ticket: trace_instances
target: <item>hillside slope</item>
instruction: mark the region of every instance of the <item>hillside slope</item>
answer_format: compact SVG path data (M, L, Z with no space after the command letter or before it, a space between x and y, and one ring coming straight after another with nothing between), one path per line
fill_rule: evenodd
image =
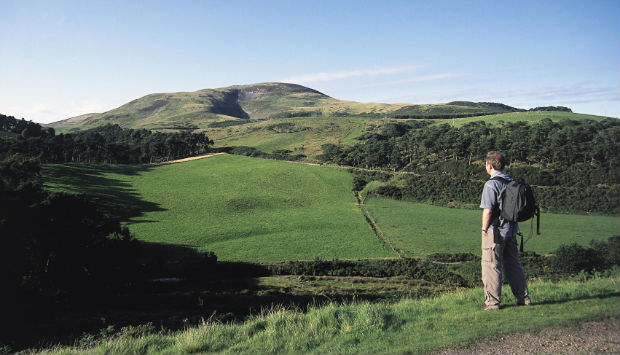
M335 99L320 92L300 85L283 83L261 83L257 84L233 86L215 89L206 89L193 92L159 93L147 95L104 113L91 113L48 124L61 131L86 129L110 123L119 125L126 128L143 128L157 130L190 130L205 129L218 124L222 126L239 123L280 118L325 116L332 117L362 116L369 117L428 117L468 117L474 115L513 112L521 110L505 105L492 103L453 102L446 104L420 105L402 104L362 103Z

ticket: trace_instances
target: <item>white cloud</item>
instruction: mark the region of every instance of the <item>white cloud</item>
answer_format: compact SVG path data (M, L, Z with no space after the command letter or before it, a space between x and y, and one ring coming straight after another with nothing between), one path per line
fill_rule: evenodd
M391 86L403 84L422 82L431 81L461 77L468 75L463 73L440 73L438 74L432 74L410 78L393 81L377 83L369 84L361 86L362 88L366 88L386 86Z
M324 72L318 73L297 75L282 79L282 82L301 83L324 82L359 77L368 77L384 75L390 75L412 71L420 67L418 66L406 65L404 66L396 66L380 67L347 71L331 72Z
M515 90L500 92L496 94L500 97L506 98L519 97L540 101L551 100L558 100L574 102L596 102L614 100L619 100L618 88L608 87L590 87L581 83L567 87L542 87L524 90Z
M23 118L29 120L40 123L49 123L88 113L104 112L110 109L114 105L106 105L95 99L90 100L72 101L62 103L54 102L43 102L35 104L30 104L25 102L21 103L14 103L1 105L4 111L2 113L13 116L19 119Z

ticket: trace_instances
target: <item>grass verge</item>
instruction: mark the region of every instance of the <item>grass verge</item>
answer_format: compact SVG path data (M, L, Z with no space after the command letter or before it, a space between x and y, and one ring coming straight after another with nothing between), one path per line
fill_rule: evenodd
M530 289L535 305L531 307L519 307L509 306L497 311L479 311L484 296L481 288L473 289L420 300L403 300L396 303L372 303L334 304L310 309L305 313L293 310L281 309L268 310L242 323L225 323L205 321L202 325L175 332L157 332L144 327L126 328L117 334L97 340L84 341L71 347L51 347L32 353L51 354L101 354L105 353L146 354L174 353L179 354L211 353L310 354L369 354L426 353L446 347L458 347L512 333L535 332L548 326L570 326L576 323L620 316L618 307L620 279L616 276L611 278L594 278L583 281L546 282L538 281L530 283ZM515 301L505 287L504 292L504 304L510 304Z

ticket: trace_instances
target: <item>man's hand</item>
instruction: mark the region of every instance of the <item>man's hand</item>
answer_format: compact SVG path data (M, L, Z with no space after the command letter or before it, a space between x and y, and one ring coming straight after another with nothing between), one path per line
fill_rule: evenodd
M488 209L484 208L482 212L482 231L487 232L489 225L492 213L491 209Z

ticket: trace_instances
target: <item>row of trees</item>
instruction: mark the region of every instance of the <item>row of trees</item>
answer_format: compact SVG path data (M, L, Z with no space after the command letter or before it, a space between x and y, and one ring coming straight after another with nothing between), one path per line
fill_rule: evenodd
M389 182L378 188L375 193L398 198L442 204L476 205L479 200L480 185L488 178L480 163L488 151L499 150L507 154L512 163L507 170L513 176L525 180L533 186L542 206L549 211L582 211L608 213L618 213L620 209L617 199L620 180L620 139L620 121L612 119L597 121L590 120L553 122L549 119L543 119L540 123L530 124L525 122L507 123L491 126L481 122L473 122L458 128L447 125L434 125L429 121L400 122L384 125L380 132L371 132L362 137L363 141L354 146L346 147L331 144L323 146L322 161L362 168L398 172ZM361 190L365 183L377 179L367 174L358 173L355 182L355 189Z
M154 132L143 129L138 130L124 129L117 125L107 125L76 133L56 135L53 129L45 128L33 123L15 119L9 116L0 115L0 119L3 123L0 128L6 133L0 137L0 158L18 154L33 156L38 156L43 163L58 162L95 162L128 164L145 163L151 163L176 159L206 153L214 142L204 134L187 132L173 133L166 133Z
M2 315L0 322L0 341L19 335L21 325L38 316L37 312L50 312L57 304L79 299L104 298L115 292L134 276L135 262L135 243L127 229L121 228L119 221L109 217L87 197L60 193L52 193L44 190L39 174L40 165L36 159L15 155L0 162L0 284L2 288L0 295L0 311Z
M98 200L89 196L46 191L40 173L40 163L37 158L14 155L0 162L0 350L5 344L18 348L40 340L46 328L33 328L33 324L46 323L60 315L64 317L74 308L96 312L110 305L123 303L124 295L152 292L150 278L163 277L203 278L212 274L217 261L216 254L199 252L187 247L149 243L136 240L114 215ZM73 325L55 323L55 329L69 333L74 329Z
M540 123L532 124L525 122L506 123L495 125L488 125L483 121L472 122L460 127L453 127L447 124L435 125L430 122L396 123L386 124L381 133L372 133L362 137L364 142L352 147L328 145L323 146L322 161L345 165L370 168L390 168L394 170L406 170L415 165L427 165L436 161L463 160L470 164L474 161L479 160L490 150L500 150L507 153L513 163L540 166L544 168L565 167L577 163L592 164L607 170L620 166L620 157L617 153L620 149L620 120L608 119L602 121L586 120L566 120L555 122L544 118Z

